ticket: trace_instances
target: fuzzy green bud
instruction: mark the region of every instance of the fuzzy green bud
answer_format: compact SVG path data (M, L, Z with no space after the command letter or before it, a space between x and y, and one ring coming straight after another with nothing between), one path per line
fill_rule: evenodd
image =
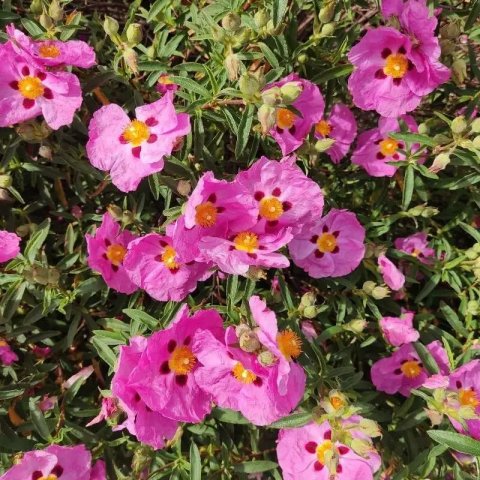
M107 206L107 210L112 217L117 221L121 221L122 220L123 212L121 208L115 205L111 204Z
M258 110L257 116L262 128L262 133L266 134L274 127L276 120L276 110L274 107L267 105L262 105Z
M303 90L303 85L299 82L288 82L280 87L280 94L282 98L284 104L288 104L292 103L299 97Z
M441 52L443 56L451 55L455 53L456 47L455 42L449 39L440 39L440 42Z
M452 78L456 85L459 86L464 84L466 78L468 78L467 65L464 59L460 58L455 60L452 64L451 68L452 74Z
M430 130L427 124L423 122L424 123L419 124L418 129L418 133L424 135L428 135L430 131Z
M246 98L250 99L254 97L259 93L261 88L261 84L259 80L256 75L250 72L246 72L241 75L239 82L239 88L242 93Z
M238 78L240 66L240 61L235 53L231 52L226 56L224 62L224 66L226 70L229 80L232 81L236 80Z
M123 52L123 58L127 67L135 74L139 73L138 72L138 57L135 51L131 48L126 48Z
M335 31L335 23L331 22L332 23L327 23L322 26L320 33L321 37L328 37L333 35Z
M270 16L267 10L263 9L262 9L257 12L256 12L254 16L254 20L255 26L259 29L267 25L268 21L270 20Z
M315 150L320 153L328 150L334 145L335 141L335 139L331 138L323 138L325 139L318 140L315 145Z
M250 353L258 350L261 346L257 336L253 330L249 330L242 333L239 338L239 345L242 350Z
M312 292L308 292L301 296L300 305L302 307L306 307L315 305L316 301L316 295Z
M24 140L30 143L40 143L44 140L50 135L52 131L44 121L40 122L33 120L26 122L22 123L16 127L16 131L19 136Z
M458 38L461 33L461 28L458 22L453 22L443 25L440 29L440 33L443 39L444 38L451 38L449 39L457 40Z
M39 156L48 160L52 160L53 156L52 148L46 145L41 145L38 152L39 154Z
M42 1L40 0L33 0L30 5L30 12L35 15L39 15L43 12L43 8Z
M240 28L241 24L241 18L238 14L234 12L230 12L230 13L223 17L221 23L222 26L226 31L234 33Z
M272 106L281 104L282 100L281 91L279 87L273 87L261 93L262 101L265 105L267 105Z
M474 133L480 133L480 118L475 118L477 119L474 119L471 125L471 131Z
M343 326L344 329L353 333L358 334L362 333L366 327L368 323L365 319L354 319L349 322Z
M476 149L480 149L480 135L478 135L473 139L472 144L472 146Z
M62 20L64 15L64 11L60 4L57 0L52 0L52 1L49 6L48 13L51 18L55 21L57 21L57 22Z
M117 34L119 30L119 24L117 20L109 16L105 16L104 22L103 25L104 30L108 36L112 37L116 35L118 35Z
M373 289L377 286L375 282L371 281L367 281L363 283L362 289L367 295L371 295L373 291Z
M10 175L4 174L0 174L0 188L8 188L12 186L12 178Z
M46 30L50 30L54 25L52 18L47 14L45 12L40 15L39 20L40 25L46 29Z
M318 17L320 22L325 24L331 22L334 16L335 12L335 0L328 0L322 3L324 4L320 10Z
M297 59L298 63L303 64L305 64L308 60L309 58L307 54L304 53L300 53Z
M466 121L464 116L463 115L457 117L453 119L451 124L450 127L453 133L456 134L460 134L464 132L468 127L468 125Z
M442 153L438 155L437 155L429 169L430 172L435 173L445 169L450 162L450 156L446 153Z
M258 362L262 365L267 367L275 364L278 360L275 356L274 354L269 351L262 351L257 357Z
M133 47L141 43L143 38L142 27L139 23L133 23L128 26L126 33L126 36L128 44Z
M375 300L380 300L387 297L390 293L390 291L387 287L383 286L377 286L372 290L371 295Z
M312 306L308 306L304 308L303 312L303 316L308 319L312 319L316 317L318 313L318 312L317 308L313 305Z
M478 315L480 310L480 306L479 302L472 300L467 303L467 312L470 314L475 316Z

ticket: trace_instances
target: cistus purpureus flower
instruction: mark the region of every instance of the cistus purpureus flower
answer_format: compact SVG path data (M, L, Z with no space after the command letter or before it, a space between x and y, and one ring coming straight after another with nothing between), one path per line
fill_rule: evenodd
M161 74L159 78L155 87L157 91L163 95L169 91L175 92L178 90L179 86L178 84L174 83L171 79L169 75L164 73L165 74Z
M18 360L18 356L17 355L12 349L8 343L3 339L0 339L0 363L3 365L8 366L12 364Z
M89 125L89 139L86 146L88 157L93 166L103 171L109 171L113 184L123 192L128 192L136 190L141 180L150 174L161 171L164 166L164 157L170 155L176 144L186 135L190 132L190 122L189 115L184 113L176 113L173 103L173 92L169 91L161 99L153 103L136 108L134 120L130 119L126 112L118 105L112 104L104 106L95 113Z
M94 234L87 234L86 237L88 255L87 260L89 266L95 271L99 272L108 286L122 293L130 294L137 290L137 286L130 279L125 269L124 262L128 246L137 236L127 230L122 231L120 226L108 212L103 215L101 227L97 228Z
M347 154L357 134L357 124L354 116L350 109L342 103L334 104L328 117L321 119L315 126L315 137L319 139L330 139L334 141L333 145L324 152L329 155L334 164L338 164Z
M400 151L405 148L405 144L401 141L394 140L390 135L400 131L400 125L398 119L388 118L380 118L378 124L378 128L367 130L359 135L357 141L357 145L351 157L352 163L356 164L364 168L369 175L376 177L393 176L398 169L389 163L405 160L405 155ZM414 119L409 115L405 115L399 118L406 124L410 132L414 133L418 132L418 127ZM418 145L412 145L412 152L418 149Z
M379 270L381 274L386 285L392 290L397 291L403 288L405 281L405 277L401 271L396 267L394 263L387 258L383 253L378 258L378 264Z
M346 210L332 209L325 217L314 219L302 229L288 245L289 251L294 263L305 270L312 278L335 277L347 275L357 268L365 254L365 229L359 222L355 214Z
M5 230L0 230L0 262L5 262L10 260L16 257L20 252L20 242L21 238L13 232L9 232Z
M424 367L421 360L412 344L404 344L389 356L377 361L372 365L371 372L371 379L377 390L390 394L399 393L408 397L412 389L420 388L430 375ZM434 341L427 345L428 350L438 365L440 372L444 375L449 374L449 369L447 353L439 341Z
M396 249L417 258L421 263L428 264L435 255L435 250L428 246L427 234L423 232L418 232L407 237L400 237L395 240L394 244Z
M406 310L402 310L400 317L382 317L379 322L380 324L381 330L386 340L390 345L398 347L406 343L416 342L420 336L419 332L413 327L414 312Z
M119 413L119 409L117 404L117 400L113 397L102 397L101 409L98 415L91 420L91 421L86 424L86 428L96 424L113 417L118 413Z
M92 460L90 452L86 449L84 445L72 446L49 445L46 449L27 452L23 455L20 461L0 477L0 480L28 480L32 479L39 480L106 480L105 464L101 459L92 466Z

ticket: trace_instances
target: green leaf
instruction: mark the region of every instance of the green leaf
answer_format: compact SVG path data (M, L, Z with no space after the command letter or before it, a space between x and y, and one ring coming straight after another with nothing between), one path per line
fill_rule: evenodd
M439 308L442 313L444 317L457 334L464 337L468 337L468 332L461 321L458 316L451 307L446 304L442 301Z
M272 13L272 17L273 23L275 27L279 25L282 21L286 13L288 6L288 0L274 0L273 3Z
M237 141L235 148L235 155L237 159L241 156L247 144L254 117L253 113L254 109L253 105L248 105L245 109L242 115L240 123L238 128Z
M424 146L437 147L437 142L431 138L427 136L419 134L409 133L403 133L397 132L399 133L391 133L390 136L395 139L404 141L410 144L414 144L417 143Z
M338 65L329 69L323 70L322 73L313 76L311 81L315 83L323 83L333 79L343 77L349 75L353 70L353 66L349 64L345 65Z
M477 18L480 14L480 0L475 0L469 7L470 13L465 23L465 31L467 31L472 27L473 27Z
M24 255L30 263L33 263L38 252L42 246L46 239L49 232L51 222L49 217L39 225L37 230L33 234L27 244L24 251Z
M278 464L275 462L264 460L260 460L258 461L250 461L235 465L234 468L235 472L242 473L248 473L246 474L255 473L260 473L272 470L278 467Z
M312 414L309 412L304 412L302 413L295 413L288 416L269 425L269 428L281 429L286 428L295 428L303 426L309 423L312 419Z
M427 433L433 440L454 450L460 452L478 457L480 454L480 441L474 439L465 435L449 431L437 430L428 430Z
M175 83L181 86L185 91L197 93L199 95L204 99L209 99L213 96L207 89L196 82L187 77L175 76L171 76L170 79Z
M409 165L406 170L405 173L403 190L402 201L402 206L403 210L406 210L410 204L412 198L414 187L415 178L414 173L415 171L413 166Z
M428 372L432 374L438 374L440 371L438 366L435 360L429 351L424 345L419 342L415 342L414 347L419 356Z
M200 453L196 444L192 442L190 446L190 480L201 480L201 474L202 469Z
M132 319L140 321L152 330L156 329L159 325L159 321L145 312L141 310L135 309L123 309L123 313L124 313Z
M22 17L21 22L24 27L30 34L31 35L35 37L38 36L43 35L45 32L38 24L31 20L27 18L23 18Z
M36 404L34 399L30 398L29 402L29 406L31 417L32 423L34 427L37 432L44 440L48 441L50 438L50 432L45 419L44 414L40 410Z
M212 412L212 416L216 419L222 422L236 424L249 424L250 422L243 417L240 413L232 410L227 409L223 409L216 407Z

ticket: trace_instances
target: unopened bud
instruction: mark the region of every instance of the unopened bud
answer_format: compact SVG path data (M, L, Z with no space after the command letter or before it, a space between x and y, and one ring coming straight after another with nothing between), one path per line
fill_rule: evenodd
M344 329L353 333L358 334L362 333L367 325L369 323L364 319L354 319L344 325Z
M48 13L51 18L55 21L60 21L63 19L64 13L63 9L58 1L59 0L52 0L49 6Z
M450 136L443 134L436 134L433 138L437 145L445 145L449 144L452 140L450 137Z
M275 364L278 360L272 352L268 351L262 351L257 357L257 359L260 364L264 366L270 366Z
M240 61L238 57L234 52L230 52L226 57L224 61L224 66L227 72L227 75L230 81L234 81L238 78L240 66Z
M117 221L121 221L123 214L123 212L121 208L115 205L111 204L107 206L107 210L113 218Z
M375 282L371 281L367 281L363 283L362 289L366 294L370 295L373 291L373 289L377 286Z
M33 267L31 272L32 274L33 281L41 285L46 285L50 282L48 277L49 273L47 268L41 267Z
M287 104L293 103L301 94L303 91L303 85L299 82L288 82L280 87L280 94L284 103Z
M52 20L50 16L44 12L40 15L39 20L40 25L46 29L46 30L50 30L54 25Z
M331 22L334 16L335 12L335 0L326 0L328 1L324 2L322 7L320 10L318 17L320 22L325 24Z
M122 213L121 221L123 226L127 226L132 224L133 223L134 223L134 213L128 210L124 210Z
M16 127L16 131L19 136L24 140L30 143L39 143L46 139L50 135L52 131L48 126L45 121L40 121L33 120L22 123Z
M39 147L39 155L43 158L50 160L53 158L52 150L49 146L43 145Z
M241 24L241 18L238 14L234 12L231 12L222 18L221 24L223 28L227 31L234 33L240 28Z
M242 74L239 80L239 88L242 93L246 98L250 99L254 97L255 95L259 93L261 86L259 79L253 74L249 72L244 72L246 73Z
M474 119L471 125L471 131L474 133L480 133L480 118L475 118L477 119Z
M377 286L372 290L371 295L375 300L380 300L389 296L390 292L390 291L387 287L381 286Z
M321 37L328 37L333 35L335 31L335 23L331 22L333 23L327 23L322 26L320 33Z
M315 305L316 301L316 295L312 292L308 292L301 296L300 305L302 307L306 307Z
M250 330L242 333L238 341L241 349L245 352L250 352L248 353L256 352L261 346L257 336L254 331Z
M189 181L185 180L179 180L178 184L177 185L177 190L180 195L184 196L188 196L191 190L191 184Z
M269 132L274 126L276 121L276 110L274 107L267 105L263 105L259 108L257 116L262 128L262 132L265 134Z
M131 23L128 27L126 32L126 36L128 44L133 47L141 43L143 38L142 27L140 24L136 23Z
M335 139L333 138L323 138L325 139L318 140L315 144L315 150L320 153L325 152L331 148L335 143Z
M136 52L131 48L126 48L123 53L123 57L125 62L128 67L134 74L138 74L138 61L137 63L138 58Z
M472 144L472 146L476 149L480 149L480 135L478 135L473 139Z
M443 56L455 54L456 46L455 42L449 39L442 38L439 42L441 48L441 52Z
M0 188L4 188L2 189L8 188L12 186L12 178L10 175L4 174L0 174Z
M452 64L451 68L452 74L452 79L457 86L464 85L465 80L468 76L467 69L467 65L464 59L459 59L455 60Z
M267 25L268 21L270 20L270 16L268 12L264 9L260 9L254 16L255 27L259 28L259 29Z
M281 104L282 102L282 98L281 91L279 87L273 87L266 90L261 94L262 100L264 104L272 106Z
M423 122L424 123L419 124L418 129L418 133L424 135L428 135L430 131L430 130L427 124Z
M458 134L460 134L464 132L468 127L468 125L466 121L464 116L463 115L457 117L453 119L451 124L450 127L453 133Z
M444 38L449 38L455 40L457 40L460 34L461 34L461 30L460 25L456 22L452 22L444 25L440 28L440 33L443 39Z
M282 33L285 27L285 24L281 23L279 23L276 27L274 24L273 20L269 20L267 23L266 28L266 33L269 35L278 35Z
M60 278L60 272L55 268L50 268L48 271L48 284L53 285L57 285Z
M301 53L297 58L298 63L303 64L305 64L308 60L308 55L304 53Z
M467 312L474 316L478 315L480 310L480 306L479 302L472 300L467 303Z
M114 36L118 33L119 29L119 24L117 20L109 16L105 16L103 26L105 33L111 37Z
M35 15L40 15L43 11L43 9L42 0L33 0L30 5L30 12Z
M436 173L440 171L445 169L450 162L450 157L449 155L445 153L440 153L442 154L437 155L434 160L431 166L429 167L429 171L433 173Z

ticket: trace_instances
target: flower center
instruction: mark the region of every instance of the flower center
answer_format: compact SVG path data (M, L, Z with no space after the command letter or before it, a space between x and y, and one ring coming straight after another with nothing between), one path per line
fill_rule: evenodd
M56 480L58 479L57 475L50 473L52 474L50 474L46 476L42 476L37 480Z
M315 128L316 132L321 135L325 137L327 137L330 135L332 128L330 124L326 121L325 120L321 120L316 124Z
M107 247L106 255L108 259L113 265L118 266L122 263L125 256L127 252L127 249L123 246L119 244L113 244Z
M291 111L285 108L279 108L276 112L276 123L279 128L284 129L289 129L293 126L297 116Z
M417 377L421 374L422 370L420 366L418 361L414 360L409 360L402 364L400 368L402 372L407 378L412 379Z
M281 201L274 197L266 197L261 200L259 210L260 215L270 221L274 221L279 219L284 212L283 207Z
M143 122L138 120L133 120L125 129L123 133L123 138L135 147L139 146L145 141L149 139L150 135L149 129L147 125Z
M8 345L6 341L5 340L1 340L0 338L0 347L4 347Z
M394 155L397 151L398 147L398 142L393 139L389 138L386 138L379 143L380 151L384 156L390 156Z
M411 253L412 256L417 257L423 252L419 249L415 248Z
M478 407L480 405L480 401L477 396L476 392L473 390L461 389L459 392L459 400L462 406L470 406L474 408Z
M58 57L61 53L60 49L55 45L53 44L43 43L39 48L39 55L44 58L54 58Z
M170 79L171 78L167 75L163 75L158 79L158 83L162 84L163 85L171 85L175 83Z
M233 241L237 250L244 251L248 253L253 253L258 247L258 237L255 233L249 232L242 232L237 234Z
M302 347L302 341L296 333L291 330L286 330L281 332L277 336L277 341L278 347L281 352L286 359L290 361L294 358L298 357L302 352L301 345Z
M211 227L215 225L217 218L217 209L213 203L208 201L201 204L196 207L196 211L195 218L196 223L202 227Z
M40 96L44 94L44 86L39 78L30 76L27 76L18 81L18 88L22 96L27 99L34 100Z
M233 366L232 372L235 378L239 381L245 384L250 384L254 382L257 378L257 376L251 371L247 369L246 370L242 364L243 363L237 362L234 367Z
M161 259L164 264L167 268L171 270L175 270L179 268L180 264L176 261L176 256L177 254L174 248L168 245L169 246L166 246L161 256Z
M332 441L330 440L326 440L320 444L316 447L316 455L319 462L323 465L325 464L325 457L327 453L328 452L332 452L336 449L335 448Z
M396 54L391 54L386 58L385 65L383 69L385 75L389 76L393 78L401 78L405 75L408 70L408 60L405 55L398 53Z
M174 349L168 361L168 365L171 371L178 375L186 375L190 373L194 367L196 363L196 358L190 348L186 346L179 346Z
M334 251L337 246L337 243L336 238L333 234L329 233L324 233L318 237L317 242L316 240L318 250L323 253L330 253Z
M337 395L333 395L330 399L330 402L334 409L337 410L345 406L345 402L341 397Z

